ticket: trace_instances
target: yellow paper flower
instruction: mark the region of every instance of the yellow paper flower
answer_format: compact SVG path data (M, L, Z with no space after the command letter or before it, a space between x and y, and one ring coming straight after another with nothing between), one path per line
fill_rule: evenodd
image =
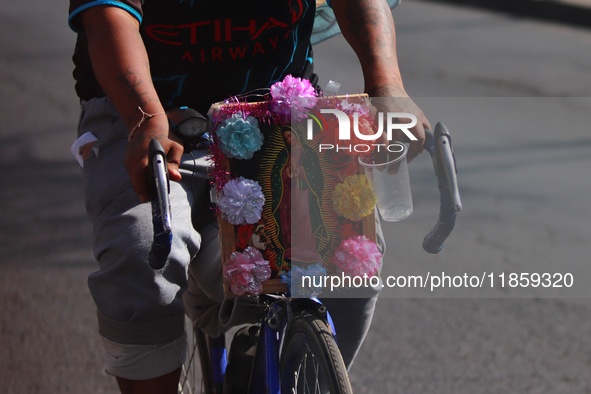
M369 215L373 212L378 199L371 188L365 175L352 175L345 178L344 182L337 185L332 194L333 200L333 209L340 215L352 221L357 221Z

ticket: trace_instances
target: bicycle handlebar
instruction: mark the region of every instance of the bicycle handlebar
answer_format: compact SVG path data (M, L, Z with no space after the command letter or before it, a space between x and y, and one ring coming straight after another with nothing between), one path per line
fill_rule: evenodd
M164 149L156 139L151 139L149 147L149 181L151 198L152 218L154 231L154 235L148 261L150 266L154 269L159 269L163 268L171 249L172 235L172 219L169 195L170 186L167 167L166 155Z
M457 215L462 209L462 205L457 182L457 172L454 153L449 132L445 125L437 122L434 132L426 131L426 140L423 148L428 151L432 157L434 169L437 177L437 182L440 193L440 207L438 220L434 227L425 237L423 241L423 249L429 253L435 254L442 250L444 242L453 230L456 221Z
M434 132L426 130L426 140L423 148L431 154L440 194L440 206L438 220L434 227L425 237L422 244L425 251L434 254L439 253L442 249L445 241L451 233L455 225L457 215L462 209L462 205L457 182L457 172L454 153L449 132L443 123L437 123ZM172 237L169 192L170 187L165 152L158 140L152 140L149 149L149 169L152 188L152 197L151 201L154 232L154 237L149 256L149 264L154 270L163 268L171 248Z

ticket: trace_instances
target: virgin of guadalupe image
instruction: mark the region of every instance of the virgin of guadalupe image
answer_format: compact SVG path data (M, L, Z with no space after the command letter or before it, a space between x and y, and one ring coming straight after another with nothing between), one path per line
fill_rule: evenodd
M319 245L326 244L326 230L320 214L320 203L322 187L322 174L315 162L316 156L311 148L302 143L293 129L283 127L268 135L266 156L261 160L259 178L266 196L271 196L263 214L265 222L265 233L268 237L273 254L277 254L277 270L287 270L293 262L312 263L321 261L321 256L318 252Z
M290 157L290 165L285 167L284 188L289 188L290 196L283 195L290 200L290 204L286 204L290 212L286 215L289 223L285 223L289 229L290 237L290 246L285 255L293 262L306 263L317 263L321 261L321 257L317 251L317 243L315 227L312 220L312 216L319 216L318 197L308 182L304 152L303 147L296 133L291 130L283 130L283 138Z

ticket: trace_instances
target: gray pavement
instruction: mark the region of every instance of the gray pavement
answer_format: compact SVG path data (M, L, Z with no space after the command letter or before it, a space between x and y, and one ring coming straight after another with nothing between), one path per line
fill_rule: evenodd
M410 299L388 291L380 302L370 334L350 376L356 393L591 393L591 306L586 288L591 237L586 229L591 218L589 202L591 157L589 130L591 83L591 30L532 19L523 19L455 5L406 0L395 12L399 39L399 53L405 85L433 122L443 120L453 132L465 207L455 232L440 255L432 256L420 251L420 239L435 221L436 204L426 158L418 158L411 167L416 213L405 222L385 225L389 266L401 271L464 272L574 272L576 286L561 292L503 290L421 293ZM73 91L70 59L74 37L66 25L67 2L4 1L0 10L0 119L4 120L0 132L0 268L0 386L5 393L116 393L115 383L102 372L93 305L86 288L86 275L96 268L90 250L90 229L85 217L78 168L67 150L74 137L78 110ZM363 90L357 62L341 37L334 38L316 48L317 69L325 83L329 78L343 83L342 92L356 93Z

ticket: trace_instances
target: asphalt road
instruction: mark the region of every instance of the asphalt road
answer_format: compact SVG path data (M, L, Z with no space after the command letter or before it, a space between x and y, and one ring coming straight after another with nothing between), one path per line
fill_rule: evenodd
M591 31L584 28L446 4L407 0L395 11L399 40L399 54L405 85L432 121L444 121L453 133L464 205L456 230L439 256L422 253L419 242L435 221L437 206L435 189L428 173L429 160L420 156L411 166L416 213L404 222L384 225L388 246L388 274L492 274L498 285L479 288L413 289L385 289L365 345L350 375L356 393L591 393L591 304L588 298L590 244L591 142L589 131L591 84ZM75 37L66 26L67 2L22 0L18 2L3 1L0 11L0 120L0 251L0 388L4 393L116 393L114 381L103 373L92 302L86 288L86 276L96 268L90 250L90 228L85 217L79 171L69 152L78 115L77 101L74 97L70 58ZM324 83L331 79L342 82L341 92L355 93L363 90L358 63L340 36L316 47L317 69ZM498 286L499 274L504 273L573 273L573 287L523 289Z

